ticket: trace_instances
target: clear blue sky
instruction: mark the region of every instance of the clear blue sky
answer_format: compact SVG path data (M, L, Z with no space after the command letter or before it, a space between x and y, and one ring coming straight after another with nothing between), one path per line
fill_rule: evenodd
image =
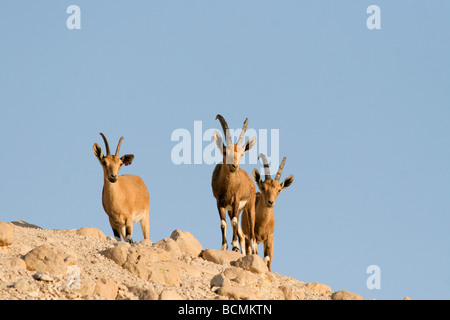
M215 114L222 114L232 128L239 129L247 116L250 129L279 130L279 155L288 157L282 178L295 174L294 184L280 194L275 207L276 223L273 271L305 281L327 283L335 291L343 289L359 293L365 298L388 299L450 299L450 42L449 1L144 1L1 1L0 7L0 143L2 151L0 221L24 220L48 228L63 229L93 226L113 235L101 204L103 172L91 149L95 141L104 148L99 132L105 133L114 149L120 136L124 136L121 152L135 154L134 163L120 172L141 175L151 192L150 237L154 242L169 236L174 229L190 230L206 248L220 248L220 222L210 184L214 164L174 164L170 154L177 142L171 141L173 130L185 128L194 136L194 121L202 121L203 134L209 128L221 129ZM81 30L68 30L66 8L73 3L81 8ZM374 4L381 8L381 30L368 30L366 7ZM366 268L377 264L381 271L381 289L368 290ZM135 224L134 240L142 240L140 226ZM258 165L245 163L240 166L250 173Z

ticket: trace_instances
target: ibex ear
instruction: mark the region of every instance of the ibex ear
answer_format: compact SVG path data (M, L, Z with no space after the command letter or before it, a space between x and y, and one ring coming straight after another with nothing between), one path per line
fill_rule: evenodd
M255 146L256 142L256 137L254 137L252 138L244 144L244 153L247 152Z
M93 152L96 158L101 162L104 156L100 146L99 146L96 142L93 147Z
M288 187L292 184L294 180L294 176L292 175L291 175L285 179L282 183L281 185L282 189L284 189Z
M256 183L259 186L262 181L261 182L261 177L259 172L256 168L254 169L253 170L252 175L253 179Z
M225 146L223 142L222 138L219 132L217 131L215 131L213 137L215 143L219 150L221 150L223 152L225 148Z
M128 155L125 155L121 157L121 162L122 160L123 164L127 166L131 164L134 158L134 155L130 154L126 154Z

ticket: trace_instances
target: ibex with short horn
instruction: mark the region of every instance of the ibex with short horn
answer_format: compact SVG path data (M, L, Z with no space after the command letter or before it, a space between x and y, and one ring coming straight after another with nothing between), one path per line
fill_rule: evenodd
M291 175L282 182L280 183L281 176L286 160L284 156L274 180L271 177L269 166L266 156L262 152L259 156L263 162L265 173L265 181L262 181L260 174L256 168L253 171L252 176L260 191L256 195L256 204L255 225L254 232L257 243L264 242L264 260L268 267L269 271L271 271L271 265L273 257L274 233L275 221L273 208L276 200L281 191L290 186L293 182L295 176ZM251 231L247 229L246 217L242 216L242 228L245 235L250 234Z

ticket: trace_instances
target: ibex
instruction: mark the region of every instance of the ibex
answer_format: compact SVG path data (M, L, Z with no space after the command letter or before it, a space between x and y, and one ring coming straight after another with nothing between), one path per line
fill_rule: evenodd
M294 179L292 174L281 183L280 184L280 179L286 159L286 157L284 157L274 180L272 180L268 162L266 156L262 152L259 156L263 161L265 173L265 181L262 181L260 174L256 168L253 171L252 176L260 191L256 195L256 204L255 225L254 232L257 243L264 242L264 259L270 272L271 270L271 264L273 257L274 233L275 221L273 208L276 200L280 192L291 185ZM250 234L251 231L247 229L246 217L242 216L242 228L245 235Z
M104 181L102 197L103 208L109 217L109 221L116 239L120 241L121 237L128 242L132 243L133 223L140 221L144 239L149 239L149 207L150 203L148 191L143 181L139 176L133 175L118 175L120 169L122 165L130 165L135 157L130 153L119 158L119 152L123 137L120 138L115 155L111 155L108 142L103 133L100 133L105 143L107 153L105 157L99 145L96 142L93 147L93 153L103 167L104 175Z
M232 250L239 251L238 244L240 245L242 254L246 254L246 249L244 245L244 235L239 225L239 217L242 209L247 219L249 232L247 234L250 250L247 248L247 254L251 254L254 249L256 252L256 243L253 231L255 218L255 189L254 184L247 172L239 167L240 160L244 153L248 152L256 143L256 137L253 137L242 146L246 129L248 124L248 119L245 120L242 131L238 140L237 144L233 144L227 123L221 115L217 115L216 119L220 121L225 135L226 147L218 131L214 131L214 141L216 145L223 154L223 162L216 165L212 177L212 188L213 194L217 201L217 207L220 215L222 236L222 250L227 250L228 246L226 238L226 232L227 226L225 210L228 210L228 214L230 218L233 231ZM238 243L237 236L240 242Z

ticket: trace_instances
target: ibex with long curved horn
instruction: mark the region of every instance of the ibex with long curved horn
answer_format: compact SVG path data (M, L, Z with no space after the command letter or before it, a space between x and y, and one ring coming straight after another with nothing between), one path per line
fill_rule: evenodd
M105 143L107 155L105 157L99 145L96 142L93 147L93 153L103 167L104 175L104 181L102 197L102 201L103 207L108 216L115 237L119 242L122 234L123 239L132 243L133 223L140 221L144 239L149 239L149 207L150 203L148 191L143 181L139 176L133 175L118 175L120 169L122 165L130 165L135 157L130 153L119 158L120 147L124 137L120 138L115 155L111 155L108 142L103 133L100 133Z
M266 156L262 152L259 156L263 161L265 173L265 181L262 181L260 174L256 168L253 171L252 175L260 191L256 195L256 204L255 225L254 232L257 243L264 242L264 260L268 267L269 271L271 271L271 264L273 257L274 233L275 222L273 209L276 200L280 192L291 185L294 179L292 174L281 183L280 180L286 159L286 157L284 157L276 175L275 179L272 180L268 162ZM248 234L251 232L247 228L247 223L245 220L245 215L242 218L242 227L244 234Z
M248 119L245 120L242 131L238 140L237 144L233 144L227 123L221 115L217 115L216 119L220 121L225 135L226 145L224 144L221 136L218 131L214 131L214 140L216 145L223 154L223 162L216 165L212 177L212 190L217 202L217 206L221 220L222 242L222 251L227 249L226 231L227 227L225 211L228 210L228 214L231 220L233 231L232 249L239 252L238 242L237 237L243 254L251 254L253 249L256 253L256 243L253 231L255 218L255 187L250 177L245 170L238 167L242 156L252 148L256 143L256 137L252 138L243 145L244 137L248 122ZM249 232L246 234L251 247L246 252L244 244L244 235L239 225L239 216L242 209L247 219Z

